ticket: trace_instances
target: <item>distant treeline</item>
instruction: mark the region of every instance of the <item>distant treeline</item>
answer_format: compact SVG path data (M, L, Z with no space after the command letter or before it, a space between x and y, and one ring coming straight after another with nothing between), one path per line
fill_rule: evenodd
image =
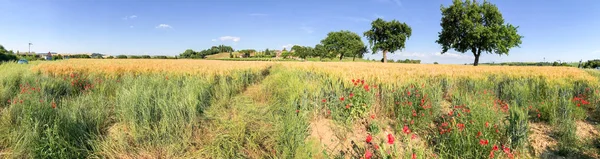
M191 49L187 49L187 50L180 54L180 58L204 58L209 55L212 55L224 52L230 52L228 53L234 52L234 49L230 46L220 45L218 46L212 46L211 48L199 51L195 51Z
M421 62L421 60L405 59L406 60L398 59L399 60L388 59L387 62L403 63L416 64L420 64ZM374 59L370 60L373 61L377 61ZM383 59L379 60L382 61L383 61Z
M573 65L568 64L570 63L562 62L504 62L502 63L481 63L482 65L486 65L505 66L569 66L573 67Z

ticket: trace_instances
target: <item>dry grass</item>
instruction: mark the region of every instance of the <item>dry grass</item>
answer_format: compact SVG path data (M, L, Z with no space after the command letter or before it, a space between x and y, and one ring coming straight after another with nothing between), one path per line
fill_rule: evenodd
M373 78L373 80L384 82L398 82L414 80L418 80L423 78L439 76L445 76L451 78L464 78L462 77L483 79L491 75L496 75L509 76L517 78L522 77L544 77L558 81L573 80L580 80L595 81L595 78L584 71L573 67L543 67L521 66L477 66L477 67L461 65L443 65L421 64L400 64L390 63L386 64L380 63L371 63L357 62L347 63L305 62L303 63L286 63L285 66L291 68L322 72L348 79L363 78Z
M241 62L225 61L197 60L165 60L143 59L121 59L105 60L83 59L72 59L56 62L42 63L32 68L33 70L51 74L68 74L72 72L89 73L99 73L113 75L125 73L158 73L181 74L226 74L235 70L246 69L261 70L273 64L269 62L253 62L239 61Z

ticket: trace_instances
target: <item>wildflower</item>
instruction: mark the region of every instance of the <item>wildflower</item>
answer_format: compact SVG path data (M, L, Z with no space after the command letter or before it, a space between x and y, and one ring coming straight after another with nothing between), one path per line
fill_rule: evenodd
M42 99L38 100L41 102L39 103L43 103L43 100Z
M355 79L350 80L354 83L355 83Z
M406 134L409 134L410 132L410 130L408 126L406 124L403 128L403 132Z
M371 117L371 119L375 119L375 114L373 114L369 117Z
M392 134L388 134L387 136L388 140L387 143L390 144L394 144L394 140L395 140Z
M364 85L363 89L364 87L365 91L369 92L370 88L369 90L369 85L367 83L366 85Z
M372 138L371 134L368 134L367 138L366 136L366 141L367 143L371 143L372 139Z
M169 80L169 78L170 77L166 76L166 80Z
M343 101L346 99L342 96L341 98L340 96L340 100Z
M57 108L56 107L56 103L53 101L51 104L53 109Z
M485 127L489 127L489 123L487 121L485 124Z
M411 94L411 92L409 91L407 91L407 96L410 96Z
M541 114L540 115L538 112L537 117L540 118Z
M9 103L11 103L11 100L9 99L6 101Z
M364 80L359 81L362 83L360 84L364 84Z
M322 102L325 103L326 101L326 99L323 99Z
M355 95L352 93L351 93L349 94L349 98L351 98Z
M346 106L346 109L349 109L350 107L350 105L348 103Z
M374 145L375 149L378 150L379 148L379 146L378 145Z
M366 150L365 155L365 159L370 159L372 157L372 153L368 150Z
M411 120L410 124L412 124L410 125L414 124L414 120Z
M477 134L476 138L477 136L477 138L481 136L482 134L480 130Z
M331 114L331 110L327 110L327 114L330 115Z
M490 151L489 159L490 158L494 158L494 151Z
M297 108L296 113L299 113L299 110Z
M451 111L447 114L450 116L453 115L453 111Z
M414 152L412 155L412 159L416 159L416 154Z
M461 123L460 123L456 125L458 126L457 127L462 131L465 127L465 125Z
M418 137L414 134L412 134L411 136L411 140L412 138L413 140L417 138Z
M493 151L497 151L498 150L498 146L497 145L493 145L492 149Z
M485 146L483 145L488 145L489 141L490 140L486 140L480 139L479 143L481 144L479 145Z

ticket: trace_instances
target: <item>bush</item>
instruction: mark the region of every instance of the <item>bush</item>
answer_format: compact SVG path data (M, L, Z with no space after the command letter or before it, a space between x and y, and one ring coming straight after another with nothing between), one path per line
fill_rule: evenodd
M434 62L433 64L438 64L438 62Z
M12 54L8 54L0 53L0 62L11 61L15 61L17 60L17 56L16 56Z
M141 58L144 59L150 59L152 57L148 55L142 55Z
M165 56L155 56L152 58L157 59L166 59L169 57Z
M120 59L126 59L129 57L125 55L119 55L115 58Z

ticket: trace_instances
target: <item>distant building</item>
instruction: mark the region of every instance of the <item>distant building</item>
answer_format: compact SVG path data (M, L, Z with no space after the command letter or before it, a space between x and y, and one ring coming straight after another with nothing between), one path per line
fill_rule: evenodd
M51 52L48 52L45 57L45 59L49 61L52 60L52 56L53 56ZM56 54L55 52L54 54Z

